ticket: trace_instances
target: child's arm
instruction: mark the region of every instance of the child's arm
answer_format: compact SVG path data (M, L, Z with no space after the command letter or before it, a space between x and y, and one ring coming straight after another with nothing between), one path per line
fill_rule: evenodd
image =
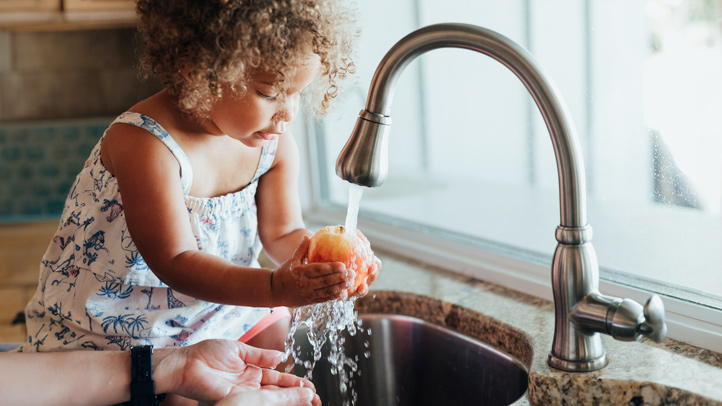
M179 292L200 299L217 303L261 307L284 306L297 306L342 296L347 277L345 267L328 266L311 269L299 266L294 274L297 278L289 278L293 264L289 261L279 268L274 290L272 286L274 270L239 266L216 256L199 251L191 228L180 182L180 167L175 157L161 141L141 128L123 124L116 124L109 129L104 140L101 153L104 165L116 176L121 194L125 216L131 236L140 254L159 279ZM308 283L302 286L293 285L300 278ZM278 284L279 278L288 283Z
M313 232L305 228L299 197L298 181L299 177L299 154L297 145L292 134L288 131L279 138L275 160L268 172L260 179L256 197L259 233L265 252L269 258L278 264L282 263L291 256L304 235L311 237Z

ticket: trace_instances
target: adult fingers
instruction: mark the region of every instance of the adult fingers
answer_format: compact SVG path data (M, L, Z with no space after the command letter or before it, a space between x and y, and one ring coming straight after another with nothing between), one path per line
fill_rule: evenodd
M283 355L281 352L273 350L257 348L237 341L234 342L239 348L239 357L247 364L253 365L264 368L275 368L282 360Z
M313 383L307 380L289 373L285 373L275 370L268 369L263 371L263 376L261 380L261 385L264 386L290 387L303 387L315 389Z
M269 392L276 394L276 399L277 403L270 403L270 405L287 406L303 406L311 404L311 403L317 395L309 388L293 387L295 388L285 388ZM262 403L267 406L269 403Z
M316 395L308 388L295 387L293 388L284 388L276 390L259 390L240 392L227 397L215 405L219 406L253 406L257 405L272 406L305 406L310 405L315 401Z

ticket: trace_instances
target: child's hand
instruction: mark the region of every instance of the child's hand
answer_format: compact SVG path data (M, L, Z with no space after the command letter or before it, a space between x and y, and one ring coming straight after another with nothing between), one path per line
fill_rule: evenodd
M339 262L317 263L307 263L306 259L310 240L308 236L304 236L302 241L291 258L274 271L272 285L273 289L274 301L285 306L294 307L348 297L347 289L351 286L356 274L347 269L343 263Z
M377 277L382 266L382 262L378 257L374 256L374 261L373 266L369 269L369 273L365 281L359 284L354 294L360 297L364 296L368 293L370 285L374 282Z

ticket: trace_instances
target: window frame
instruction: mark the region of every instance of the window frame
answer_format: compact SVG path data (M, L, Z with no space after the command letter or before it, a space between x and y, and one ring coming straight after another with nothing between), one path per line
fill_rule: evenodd
M379 250L411 261L425 263L453 272L472 277L546 300L553 301L551 282L551 261L534 254L526 254L518 250L459 236L449 232L419 225L364 210L362 200L357 225ZM668 337L716 352L722 352L722 311L708 306L634 286L631 280L621 282L609 279L609 271L601 266L599 286L602 293L619 297L633 299L643 305L653 292L662 298L665 308ZM344 224L347 208L330 201L329 182L322 167L323 160L326 155L325 146L319 139L323 127L322 123L307 122L303 130L309 165L305 170L307 177L303 182L312 192L305 198L304 217L307 221L318 224ZM551 239L555 230L549 230Z

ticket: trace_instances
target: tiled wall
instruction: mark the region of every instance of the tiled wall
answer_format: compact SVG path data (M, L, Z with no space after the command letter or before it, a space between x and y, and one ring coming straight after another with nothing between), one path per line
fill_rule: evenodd
M0 195L0 221L14 221L56 216L61 213L65 198L75 177L82 167L94 145L112 120L113 119L92 119L0 124Z
M59 215L68 188L94 145L112 118L160 89L158 82L139 80L135 29L105 29L90 31L29 32L0 32L0 222Z

